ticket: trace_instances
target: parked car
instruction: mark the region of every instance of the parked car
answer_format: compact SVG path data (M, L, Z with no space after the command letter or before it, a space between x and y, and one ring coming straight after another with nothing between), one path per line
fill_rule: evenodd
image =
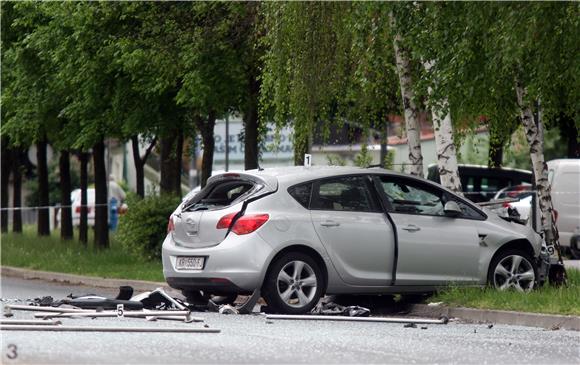
M530 227L505 221L490 211L481 209L471 202L430 181L386 170L345 167L291 167L219 174L210 178L206 187L191 199L181 203L170 217L162 250L163 270L167 283L190 297L201 291L207 294L248 293L259 288L270 307L284 313L306 313L312 308L323 294L405 294L431 292L444 285L491 285L500 289L530 290L544 280L546 265L540 264L543 240Z
M81 196L81 189L76 189L71 192L71 198L72 216L73 226L80 226ZM87 188L87 225L94 228L95 220L95 188ZM127 204L123 203L116 208L119 215L122 215L126 213L128 208ZM60 225L61 217L59 212L56 216L57 220L57 224ZM111 214L109 213L108 217L110 222L111 218Z
M519 201L502 203L501 206L495 207L491 210L501 215L507 215L507 208L516 208L519 214L521 219L526 221L527 223L531 224L531 219L529 221L532 202L532 198L534 194L532 184L527 184L522 184L508 187L501 189L493 198L493 200L508 199L519 199Z
M531 171L511 168L490 168L486 166L477 165L459 164L458 168L464 194L468 198L474 202L486 202L493 198L496 193L503 188L524 183L532 184L532 175ZM431 164L428 168L428 179L435 182L440 183L440 178L438 169L436 164Z
M72 212L73 226L80 226L81 198L81 189L74 189L71 194L71 200ZM93 227L95 220L95 188L87 188L87 225Z
M580 248L577 240L573 238L574 233L580 230L580 159L559 159L547 161L548 171L548 178L551 185L551 192L553 207L555 211L556 225L558 229L560 238L560 243L563 247L568 249L573 258L580 259ZM522 219L528 219L528 223L531 223L530 215L533 196L532 187L527 185L519 185L504 189L493 198L495 199L508 198L519 198L521 201L504 204L503 210L508 207L516 208ZM537 222L541 221L539 220L539 206L536 213Z

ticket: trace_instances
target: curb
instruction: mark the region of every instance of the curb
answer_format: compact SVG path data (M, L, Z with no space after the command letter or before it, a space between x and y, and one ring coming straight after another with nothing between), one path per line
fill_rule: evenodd
M509 311L480 309L456 307L438 306L431 306L424 304L416 304L411 307L410 314L418 316L431 317L437 317L445 316L449 318L458 318L463 321L471 323L493 323L524 326L531 327L538 327L551 330L562 329L580 331L580 316L555 315Z
M151 291L162 286L165 289L169 289L168 285L164 282L160 282L137 280L113 279L107 278L93 277L62 273L32 270L6 266L0 266L1 277L13 277L31 280L39 280L76 285L81 285L88 286L111 289L117 289L121 286L128 285L133 287L136 292Z

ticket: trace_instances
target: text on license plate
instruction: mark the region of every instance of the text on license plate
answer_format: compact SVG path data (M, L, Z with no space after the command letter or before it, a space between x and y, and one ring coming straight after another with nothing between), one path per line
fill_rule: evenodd
M178 256L176 262L176 269L181 270L199 270L203 269L204 263L204 257L184 256Z

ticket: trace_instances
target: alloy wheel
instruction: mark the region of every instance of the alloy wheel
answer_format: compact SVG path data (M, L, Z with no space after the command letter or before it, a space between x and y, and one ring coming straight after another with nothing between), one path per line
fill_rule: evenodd
M522 292L533 289L535 282L535 272L533 266L525 257L518 255L509 255L500 260L495 268L493 277L495 289L506 290L512 288Z
M308 263L298 260L288 262L283 266L278 275L276 285L279 297L283 301L289 306L295 308L300 308L306 306L312 301L316 294L318 283L316 275L312 267Z

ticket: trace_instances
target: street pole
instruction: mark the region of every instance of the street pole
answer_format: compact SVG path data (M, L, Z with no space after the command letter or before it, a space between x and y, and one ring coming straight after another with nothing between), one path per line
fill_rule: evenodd
M226 136L225 143L225 171L228 172L229 170L229 115L226 115L226 119L225 120L226 124L225 131L225 138Z

